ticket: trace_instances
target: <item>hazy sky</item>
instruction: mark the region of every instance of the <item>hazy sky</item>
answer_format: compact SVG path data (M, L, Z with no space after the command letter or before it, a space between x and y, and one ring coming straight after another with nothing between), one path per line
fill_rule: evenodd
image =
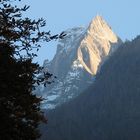
M23 2L21 3L26 4L31 6L29 11L28 11L27 15L33 18L37 18L42 17L47 20L47 24L46 31L49 30L54 34L58 33L72 27L84 25L88 25L91 20L98 14L102 16L112 28L115 33L123 40L127 39L131 39L130 40L140 33L140 0L22 0ZM45 58L47 58L51 59L53 56L55 52L56 47L55 42L50 42L52 43L46 43L42 48L39 53L39 57L38 59L39 63L42 63Z

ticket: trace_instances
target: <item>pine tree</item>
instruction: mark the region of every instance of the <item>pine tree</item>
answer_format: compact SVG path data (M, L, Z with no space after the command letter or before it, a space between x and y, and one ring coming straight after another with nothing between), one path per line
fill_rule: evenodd
M0 3L0 122L1 120L0 127L0 140L34 140L40 137L40 134L37 128L40 122L44 120L43 114L40 108L40 103L42 99L33 94L33 89L35 89L35 85L40 84L44 84L49 83L49 79L52 75L48 73L44 73L44 77L38 78L38 73L40 72L41 68L37 63L33 63L33 59L36 55L33 50L36 48L37 52L40 47L40 41L50 41L53 39L63 38L65 36L64 32L58 35L51 36L50 32L41 31L41 28L45 26L45 22L43 19L33 20L26 18L22 18L22 13L26 11L29 7L25 5L23 8L19 8L18 6L14 5L14 2L10 2L10 0L2 0Z

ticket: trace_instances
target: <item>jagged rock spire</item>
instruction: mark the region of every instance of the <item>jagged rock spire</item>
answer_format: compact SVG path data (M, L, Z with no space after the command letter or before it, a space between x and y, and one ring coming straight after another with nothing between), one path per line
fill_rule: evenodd
M80 45L78 49L78 58L86 70L87 71L91 74L94 75L96 74L101 63L104 59L110 52L112 49L113 51L115 47L116 49L116 43L120 43L120 41L116 34L113 32L111 28L105 21L101 16L96 16L90 23L88 27L87 32L85 36L81 41Z
M42 90L41 94L44 98L48 99L44 101L43 108L55 108L55 106L59 105L72 99L79 95L83 90L89 86L99 69L101 65L110 53L114 51L120 44L119 40L117 36L111 29L110 27L104 20L101 16L96 16L90 23L88 27L84 28L82 27L78 27L67 30L67 35L64 40L59 41L57 48L57 51L52 61L48 64L44 65L44 67L48 68L50 72L57 76L58 77L54 84L52 84L46 88Z

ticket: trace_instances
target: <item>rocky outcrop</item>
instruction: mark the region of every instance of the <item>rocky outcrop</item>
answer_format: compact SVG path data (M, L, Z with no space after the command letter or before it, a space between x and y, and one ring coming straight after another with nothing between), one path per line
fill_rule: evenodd
M40 95L47 99L42 103L42 107L46 109L47 108L51 109L72 99L79 95L82 91L90 85L94 80L95 76L99 69L102 64L109 54L110 54L115 51L118 46L120 46L121 42L121 41L117 36L112 30L110 26L104 21L102 17L98 16L96 16L91 22L88 27L79 27L66 30L65 33L67 34L65 38L64 39L59 41L57 47L57 51L52 61L48 62L44 60L44 70L48 70L52 73L57 76L57 80L46 88L40 88Z

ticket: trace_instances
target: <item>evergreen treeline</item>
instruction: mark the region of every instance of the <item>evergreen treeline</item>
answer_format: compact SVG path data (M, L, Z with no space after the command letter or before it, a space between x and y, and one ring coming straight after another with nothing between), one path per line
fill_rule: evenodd
M51 111L47 114L48 116L48 125L42 127L43 134L42 140L139 140L140 138L140 35L137 38L130 42L129 41L123 44L106 62L102 67L100 72L97 76L96 81L93 85L77 98L71 102L68 103L56 109Z

